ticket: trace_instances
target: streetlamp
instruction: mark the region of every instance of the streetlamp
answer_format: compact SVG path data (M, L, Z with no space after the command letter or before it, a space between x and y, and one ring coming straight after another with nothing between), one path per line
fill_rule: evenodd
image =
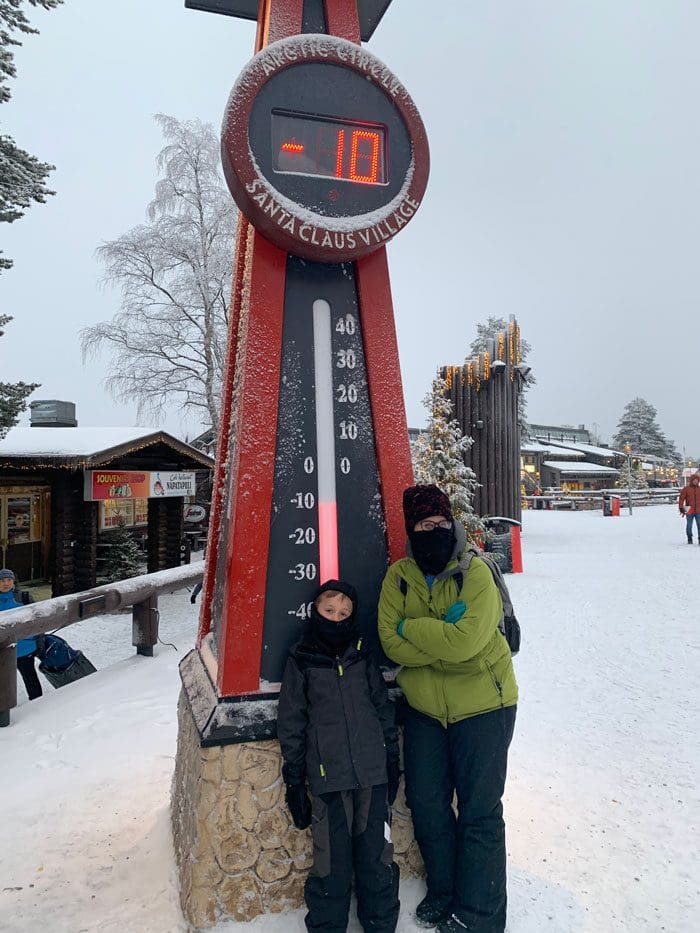
M632 516L632 488L631 465L631 445L625 442L623 450L627 456L628 476L628 503L629 515Z

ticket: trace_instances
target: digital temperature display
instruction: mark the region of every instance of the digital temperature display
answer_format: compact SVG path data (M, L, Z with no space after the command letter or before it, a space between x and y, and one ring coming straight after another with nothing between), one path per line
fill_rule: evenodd
M386 129L382 124L356 122L276 110L272 114L272 162L274 171L279 173L334 178L361 184L382 185L387 184L386 155Z

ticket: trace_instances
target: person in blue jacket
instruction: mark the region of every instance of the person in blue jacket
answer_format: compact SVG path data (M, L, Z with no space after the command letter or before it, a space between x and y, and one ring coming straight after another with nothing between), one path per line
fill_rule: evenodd
M39 678L35 668L35 661L37 649L37 641L33 638L19 639L17 646L17 668L24 682L28 698L32 700L41 696L43 692ZM22 607L22 603L18 602L15 597L15 573L11 570L5 568L0 570L0 611Z

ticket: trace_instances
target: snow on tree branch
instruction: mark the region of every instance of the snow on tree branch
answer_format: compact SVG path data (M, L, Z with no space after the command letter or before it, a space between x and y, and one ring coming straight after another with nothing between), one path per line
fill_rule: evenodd
M26 399L40 384L28 384L23 382L13 383L0 382L0 438L4 437L10 429L17 423L19 416L26 408ZM5 332L1 329L12 320L11 316L0 314L0 338Z

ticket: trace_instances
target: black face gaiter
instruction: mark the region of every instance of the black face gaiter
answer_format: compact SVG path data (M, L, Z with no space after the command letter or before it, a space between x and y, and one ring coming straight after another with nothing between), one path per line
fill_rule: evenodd
M412 547L413 557L421 570L424 574L435 575L444 570L452 555L456 539L453 529L437 528L431 531L417 531L409 532L408 536Z
M311 609L311 621L318 638L322 643L334 651L344 650L354 639L356 635L355 619L351 617L344 621L337 623L327 619L320 614L314 605Z

